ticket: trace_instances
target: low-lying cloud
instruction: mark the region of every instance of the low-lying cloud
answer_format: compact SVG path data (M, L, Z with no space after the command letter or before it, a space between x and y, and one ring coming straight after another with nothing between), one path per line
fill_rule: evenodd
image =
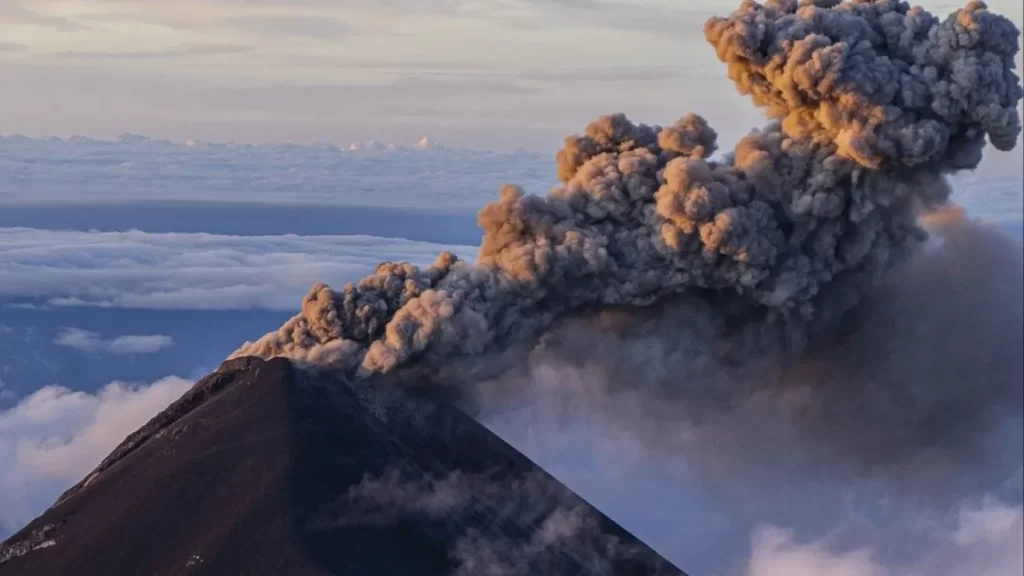
M510 180L543 191L553 184L550 155L429 148L425 150L411 148L423 132L404 142L408 147L377 151L364 144L358 152L345 149L353 142L306 146L290 144L252 146L195 141L168 141L127 134L112 142L79 137L63 139L39 139L0 136L0 178L16 178L17 185L4 188L3 203L108 202L140 200L246 202L334 204L459 211L473 209L492 197L493 191ZM276 102L301 100L305 109L336 105L342 95L353 92L353 86L324 87L240 89L220 95L231 106L270 107ZM377 102L396 87L381 84L375 91L365 86L359 88L364 99ZM422 81L409 88L425 89Z
M880 561L876 552L870 548L858 548L850 550L833 550L827 538L807 543L799 542L790 531L774 527L765 527L755 532L747 576L963 576L967 575L1016 576L1024 572L1024 509L995 499L985 499L979 503L963 503L951 514L953 526L945 531L936 530L932 535L932 549L911 566L891 567Z
M576 566L585 566L587 574L613 576L622 565L633 563L657 570L648 564L652 559L644 548L608 532L596 512L573 494L563 492L545 474L535 471L510 476L504 473L465 474L457 471L442 477L428 476L410 479L394 468L379 476L363 478L362 482L351 487L345 496L326 508L316 524L367 527L412 519L442 522L436 529L448 531L454 543L449 553L456 566L451 576L526 576L567 573ZM494 524L481 523L478 514L496 511Z
M164 335L124 335L115 337L111 339L105 339L99 334L87 330L75 328L63 328L54 339L54 344L88 353L102 353L118 355L152 354L170 348L175 344L172 337Z
M112 382L93 395L59 386L45 387L22 399L14 406L0 412L0 459L4 464L0 469L0 539L35 517L53 503L60 493L89 472L126 437L183 394L192 385L190 381L171 376L146 385Z
M266 236L244 237L201 234L150 234L139 232L99 233L0 228L0 300L38 306L85 306L140 309L242 310L246 309L291 310L310 284L325 279L340 283L355 280L373 270L381 258L424 264L432 261L438 250L449 249L465 253L476 249L468 246L448 246L397 239L362 236Z

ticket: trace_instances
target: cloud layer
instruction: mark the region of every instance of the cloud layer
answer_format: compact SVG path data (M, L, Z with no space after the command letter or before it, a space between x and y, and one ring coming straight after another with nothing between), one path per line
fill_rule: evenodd
M60 331L54 340L55 344L82 352L89 353L101 353L118 355L152 354L174 346L174 341L172 337L164 335L124 335L115 337L111 339L105 339L99 334L86 330L75 328L65 328Z
M111 383L95 394L77 392L61 386L48 386L20 400L15 406L0 412L0 460L5 463L0 469L0 538L35 517L55 501L62 491L83 477L127 436L180 396L191 386L191 382L175 377L168 377L144 386L117 382Z
M332 145L310 146L278 145L257 146L156 140L134 135L124 135L115 141L101 141L84 138L36 140L18 137L0 137L0 174L6 181L0 203L32 203L146 200L268 202L282 204L308 203L397 207L465 212L481 205L502 185L512 180L542 191L554 183L550 157L533 154L502 154L441 148L349 151ZM292 94L283 91L272 98L292 98ZM327 92L324 97L333 100L336 96Z
M167 309L246 309L291 310L310 284L327 278L339 284L359 278L374 269L380 259L405 260L420 264L432 261L438 250L447 249L466 254L476 252L473 246L447 246L396 239L361 236L268 236L242 237L201 234L175 234L60 232L0 227L0 300L35 305Z

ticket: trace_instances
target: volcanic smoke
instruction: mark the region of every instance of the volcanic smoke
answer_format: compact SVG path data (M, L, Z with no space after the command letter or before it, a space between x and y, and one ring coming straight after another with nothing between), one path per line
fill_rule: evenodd
M759 525L804 526L814 535L849 527L848 495L861 493L869 510L887 501L887 521L862 534L857 527L836 545L875 546L900 573L961 573L934 554L949 538L921 533L922 517L983 493L996 493L1021 471L1019 430L1024 414L1024 261L1020 245L993 227L971 220L951 201L950 175L978 168L986 142L1004 152L1017 146L1023 89L1015 69L1021 31L977 0L943 19L897 0L747 0L731 16L710 18L703 31L738 88L771 120L717 157L716 133L701 116L690 114L666 128L632 123L622 114L601 117L567 140L556 158L561 185L542 197L509 185L478 214L484 237L475 265L445 252L428 268L395 261L379 265L375 273L338 291L317 284L303 300L302 311L278 330L241 347L233 356L288 357L375 388L389 379L431 394L455 394L460 407L480 419L512 413L518 406L562 421L566 404L608 424L628 453L702 487L703 494L729 509L734 531L754 533ZM715 549L715 561L742 556L743 550ZM944 569L904 569L929 557ZM698 554L686 564L712 574ZM545 443L559 433L546 428Z
M545 196L528 195L511 184L478 213L484 236L476 265L445 252L425 269L399 262L381 263L373 274L338 291L320 283L303 300L301 312L276 331L241 347L232 356L286 356L301 362L333 366L360 378L413 364L429 370L455 357L497 353L512 345L533 343L557 320L571 314L611 307L644 307L673 296L702 294L732 326L758 326L766 341L800 353L820 328L834 325L928 236L917 221L920 215L947 205L951 192L946 175L978 167L987 140L999 150L1012 150L1022 129L1017 107L1024 95L1015 68L1020 32L1011 22L975 0L943 20L905 2L893 0L771 0L763 5L747 0L729 17L712 17L703 31L741 93L763 109L771 122L743 138L732 151L715 160L716 133L701 116L690 114L666 128L632 123L622 113L601 117L587 126L584 136L569 136L557 156L560 185Z

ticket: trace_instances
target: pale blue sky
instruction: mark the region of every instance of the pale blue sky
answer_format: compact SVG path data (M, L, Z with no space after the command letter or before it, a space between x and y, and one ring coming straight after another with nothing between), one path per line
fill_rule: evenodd
M702 36L702 24L711 13L729 13L739 0L200 0L0 0L0 133L67 136L74 134L108 137L128 131L175 139L344 143L372 139L411 143L423 134L452 145L494 149L524 148L549 151L598 114L621 111L640 121L667 124L690 110L706 115L727 139L746 131L759 115L735 93ZM991 0L989 6L1022 22L1020 0ZM942 0L924 5L942 15L963 4Z

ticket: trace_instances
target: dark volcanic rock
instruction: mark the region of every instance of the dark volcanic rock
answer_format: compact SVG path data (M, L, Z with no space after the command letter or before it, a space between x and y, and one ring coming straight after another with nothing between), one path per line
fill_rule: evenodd
M354 388L327 373L305 371L284 360L241 359L228 362L122 443L90 476L64 494L52 508L0 546L0 576L96 575L267 574L398 576L495 574L509 576L551 574L679 575L683 574L478 423L445 404L410 396L383 380Z

